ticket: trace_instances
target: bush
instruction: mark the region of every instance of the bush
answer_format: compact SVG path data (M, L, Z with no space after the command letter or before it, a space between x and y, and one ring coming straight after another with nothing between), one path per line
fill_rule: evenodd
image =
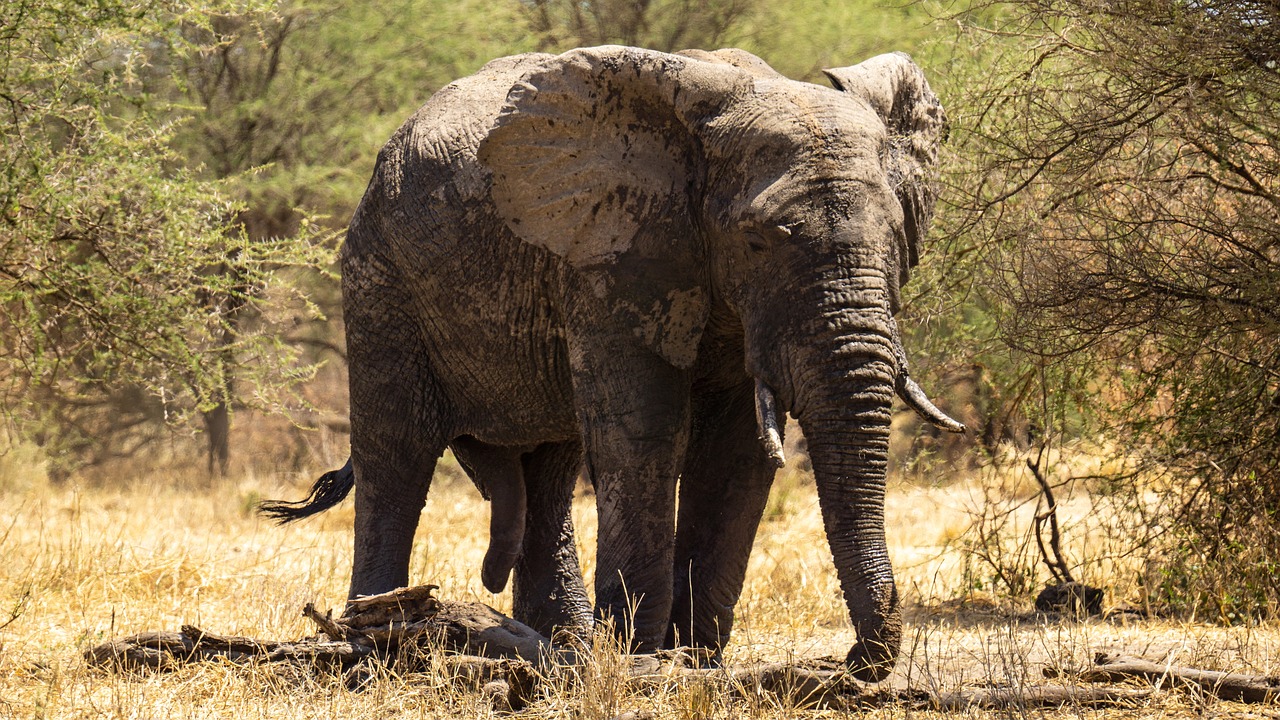
M1247 0L1195 3L1018 0L985 7L989 78L969 88L957 111L957 153L964 162L950 177L953 192L952 242L965 243L980 256L992 303L1001 304L1000 335L1014 349L1043 367L1070 367L1074 383L1044 388L1049 398L1079 400L1093 423L1075 431L1103 431L1124 442L1143 469L1126 481L1128 517L1143 528L1147 577L1151 600L1176 609L1221 615L1267 613L1280 599L1280 590L1244 556L1275 557L1280 549L1280 221L1280 8ZM1064 413L1048 428L1062 433Z

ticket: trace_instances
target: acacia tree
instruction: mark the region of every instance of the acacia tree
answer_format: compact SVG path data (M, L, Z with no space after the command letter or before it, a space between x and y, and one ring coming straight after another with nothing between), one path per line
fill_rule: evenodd
M241 204L233 222L251 243L266 243L295 234L306 217L337 230L343 227L367 180L378 146L402 120L436 88L507 50L518 32L514 8L492 8L476 1L406 0L395 3L347 3L334 0L278 0L211 8L151 46L149 71L143 79L149 93L172 102L171 108L187 117L174 137L174 148L201 177L218 181ZM235 386L244 366L233 351L221 358L217 400L203 413L210 470L225 472L230 455L231 411L243 394ZM207 296L207 301L225 318L224 345L232 349L241 330L257 318L240 294ZM303 342L341 358L340 343L324 328L290 334L290 342ZM333 275L321 274L302 279L315 298L337 299ZM240 285L235 264L219 264L205 269L234 287ZM322 307L327 318L339 314L336 301Z
M1190 609L1214 608L1225 617L1277 607L1274 559L1280 551L1280 160L1280 6L1251 0L1156 2L1149 0L1018 0L986 6L989 29L987 70L954 107L958 164L951 174L951 241L979 251L1004 313L1001 317L1003 338L1044 367L1070 368L1089 390L1072 398L1088 401L1137 463L1119 487L1132 488L1128 509L1146 530L1147 590L1154 601ZM1159 473L1163 501L1154 505L1141 493Z
M613 43L640 46L670 52L688 48L714 49L724 44L730 33L760 6L757 0L528 0L522 3L530 28L539 37L538 45L545 50L562 50L570 47Z
M270 330L275 308L289 306L296 295L281 279L280 268L312 266L323 258L307 243L294 238L252 244L231 220L242 210L221 184L197 178L171 150L175 116L146 104L139 82L150 42L201 15L179 3L141 12L133 3L106 0L89 5L41 0L17 0L0 11L0 259L0 388L11 430L46 447L55 476L84 463L130 453L163 435L155 429L214 406L221 388L219 363L230 352L251 361L254 372L244 379L264 406L287 401L292 386L310 372ZM228 297L245 307L263 307L264 331L228 339L229 309L208 303L208 297ZM234 273L209 273L208 267L234 267ZM183 46L181 53L198 52L199 47Z

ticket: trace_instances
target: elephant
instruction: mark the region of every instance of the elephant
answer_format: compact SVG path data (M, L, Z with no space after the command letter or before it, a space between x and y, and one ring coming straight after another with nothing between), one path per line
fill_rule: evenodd
M356 509L351 597L407 585L410 549L436 460L450 447L492 502L491 540L481 578L499 590L513 570L515 615L537 627L590 625L592 617L574 547L569 504L580 467L594 485L599 524L594 618L611 618L640 653L681 642L719 650L728 641L751 547L782 452L782 412L796 417L807 440L827 538L856 637L845 661L856 678L879 682L894 668L901 641L900 610L884 531L884 502L891 403L896 394L928 421L953 432L965 429L934 406L910 376L894 314L934 212L937 151L946 134L946 114L917 65L901 52L825 72L833 87L790 80L745 51L665 53L617 45L499 59L436 92L382 147L368 188L354 214L340 255L350 371L351 457L343 468L321 477L306 500L265 508L284 521L324 510L355 489Z

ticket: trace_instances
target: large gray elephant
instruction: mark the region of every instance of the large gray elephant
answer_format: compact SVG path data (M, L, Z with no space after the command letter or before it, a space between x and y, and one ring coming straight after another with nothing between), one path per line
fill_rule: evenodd
M879 681L894 667L902 629L884 530L884 497L891 401L896 393L935 425L963 429L933 406L910 378L893 314L933 212L932 172L946 125L943 110L918 67L902 54L881 55L854 67L826 71L836 89L786 79L745 51L666 53L612 46L501 59L437 92L382 148L370 185L352 220L341 256L350 371L352 457L347 466L322 478L304 503L273 505L275 515L293 519L326 508L356 487L353 597L407 584L410 549L436 460L450 446L493 503L492 538L483 573L486 586L501 588L513 566L516 615L541 627L591 623L574 547L569 505L575 476L583 465L596 490L599 525L595 587L596 613L630 629L639 651L679 642L719 648L727 641L753 540L781 454L780 412L796 416L808 441L827 535L857 638L846 662L857 677Z

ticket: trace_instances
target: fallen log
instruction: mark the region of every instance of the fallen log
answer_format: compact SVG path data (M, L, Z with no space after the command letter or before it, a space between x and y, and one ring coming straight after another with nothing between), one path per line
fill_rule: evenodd
M85 658L91 665L116 669L170 671L186 663L222 658L239 663L254 661L277 662L295 661L310 664L333 664L348 667L375 654L387 654L411 647L425 656L434 646L460 655L494 659L518 659L533 663L543 662L551 642L531 628L480 603L441 601L431 595L436 586L421 586L352 600L343 616L333 619L330 613L321 614L308 602L302 613L316 623L322 636L290 642L264 641L244 637L219 635L185 624L179 632L148 632L108 642L85 651Z
M443 601L433 596L434 586L420 586L353 600L338 619L308 604L302 612L318 627L320 635L286 643L215 634L187 624L178 632L148 632L108 642L84 652L90 665L110 669L169 671L188 663L222 659L234 662L290 663L344 672L356 686L371 675L365 661L394 658L415 670L431 669L450 683L488 696L497 710L518 710L529 704L549 677L577 683L590 658L550 646L551 642L533 629L483 604ZM1072 705L1088 707L1129 707L1158 693L1163 686L1194 686L1224 699L1251 702L1275 701L1280 694L1280 679L1166 666L1131 657L1098 655L1097 665L1078 674L1080 680L1103 683L1143 678L1158 688L1047 686L963 688L947 691L862 684L847 673L839 658L818 659L787 663L761 663L731 668L711 667L713 658L704 650L679 649L652 655L623 657L622 678L633 690L666 688L674 684L704 683L731 697L778 699L794 707L816 707L850 711L896 704L936 710L1019 709Z
M1224 700L1246 703L1268 703L1280 700L1280 677L1205 670L1195 668L1160 664L1143 659L1128 656L1099 653L1095 658L1095 665L1080 672L1079 677L1083 681L1111 683L1137 679L1143 680L1157 686L1187 689L1195 689Z
M1064 707L1073 706L1096 708L1133 707L1155 695L1156 691L1152 689L1118 688L1098 688L1055 685L1040 685L1017 688L975 688L939 693L928 698L925 703L928 709L957 712L975 709L997 710Z
M107 669L171 671L187 663L208 661L220 658L237 663L254 661L277 662L291 661L312 664L351 665L372 655L372 648L344 641L305 640L296 642L279 642L259 641L244 637L216 635L185 624L179 632L147 632L107 642L87 650L84 655L90 665Z
M789 663L763 663L732 669L666 668L663 675L637 675L632 678L650 684L661 679L712 683L720 692L737 697L771 697L797 708L838 710L849 712L899 704L922 710L948 711L1029 709L1074 706L1096 708L1131 708L1157 694L1154 689L1084 687L1060 685L1033 685L1021 687L963 688L948 691L885 687L863 684L845 671L842 663L835 659L825 658Z

